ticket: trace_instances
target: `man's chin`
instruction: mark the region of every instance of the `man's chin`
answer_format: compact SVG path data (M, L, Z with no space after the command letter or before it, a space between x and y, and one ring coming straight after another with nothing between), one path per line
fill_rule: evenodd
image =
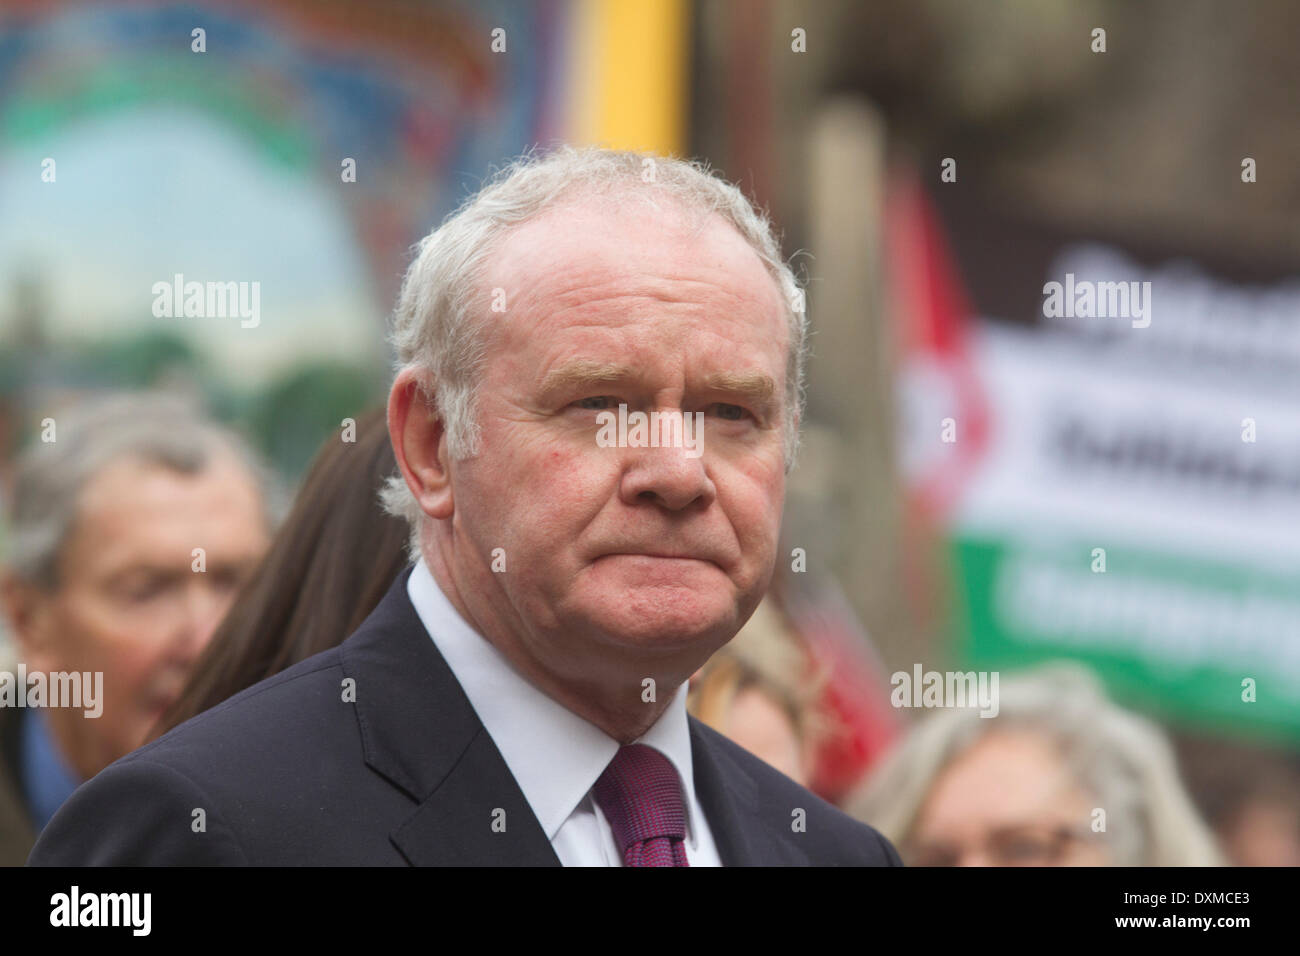
M661 650L703 648L708 654L734 636L739 624L736 583L714 563L706 561L613 556L591 564L570 592L569 613L610 644Z
M590 618L593 629L604 635L608 642L627 647L664 650L699 648L710 653L735 635L737 617L734 605L720 601L718 594L702 595L689 591L678 594L667 593L664 589L651 589L656 593L642 594L633 591L619 607L604 607Z

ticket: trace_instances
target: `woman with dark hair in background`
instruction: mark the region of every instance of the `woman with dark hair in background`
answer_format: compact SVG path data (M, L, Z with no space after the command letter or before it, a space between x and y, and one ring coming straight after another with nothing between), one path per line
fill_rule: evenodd
M155 727L152 739L254 684L302 660L340 644L368 616L408 562L406 547L410 531L403 520L385 513L377 497L385 479L397 471L382 407L357 419L355 443L331 437L314 459L292 508L265 558L244 586L195 667L184 691Z

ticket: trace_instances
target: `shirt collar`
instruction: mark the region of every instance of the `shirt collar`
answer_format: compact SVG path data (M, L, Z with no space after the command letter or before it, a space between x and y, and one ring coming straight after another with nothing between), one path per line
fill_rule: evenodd
M493 644L476 632L452 605L421 558L407 582L408 594L422 623L465 692L475 712L493 740L550 841L578 806L620 748L618 742L588 721L564 707L528 682ZM687 837L693 850L697 847L696 813L701 812L695 799L685 684L682 684L658 720L637 742L653 747L671 761L682 783L687 811Z

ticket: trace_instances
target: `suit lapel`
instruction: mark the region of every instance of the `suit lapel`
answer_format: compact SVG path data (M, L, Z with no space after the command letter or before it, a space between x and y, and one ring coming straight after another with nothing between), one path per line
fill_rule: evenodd
M746 770L733 760L717 742L717 733L691 716L689 720L692 749L692 761L696 794L705 814L722 862L724 866L746 866L761 865L766 862L760 848L752 839L752 831L759 819L756 783Z
M792 838L793 807L783 808L762 799L757 780L737 758L738 754L754 760L735 744L692 717L690 721L696 792L705 812L724 866L784 866L812 864L806 840Z
M425 630L406 592L410 570L400 575L376 609L340 649L345 676L355 680L356 707L366 765L419 802L418 810L391 833L392 842L412 865L560 865L558 859L518 785L448 665Z
M489 734L481 727L454 767L412 817L394 831L391 840L413 866L469 865L557 866L561 863Z

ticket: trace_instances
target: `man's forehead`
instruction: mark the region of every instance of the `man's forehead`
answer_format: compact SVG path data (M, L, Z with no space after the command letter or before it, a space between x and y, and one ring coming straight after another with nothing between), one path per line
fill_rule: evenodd
M516 293L560 292L573 283L614 283L665 275L735 286L761 296L766 291L777 294L776 285L756 252L730 222L712 211L688 210L675 200L660 201L653 206L632 196L622 197L596 197L566 201L509 230L488 262L490 286L513 287Z
M107 461L89 476L82 490L79 502L98 501L106 496L125 498L125 491L143 495L161 485L187 485L197 481L210 482L220 478L220 483L255 486L255 479L234 453L219 446L212 446L201 461L196 461L192 467L179 467L163 460L157 460L146 453L124 452Z
M565 342L591 360L626 360L627 355L588 353L600 330L621 330L619 343L656 348L671 345L699 349L706 336L710 345L730 340L729 352L744 342L747 353L781 347L788 334L777 286L761 260L734 228L714 213L707 242L696 241L681 221L669 223L632 203L633 218L618 219L609 207L595 206L557 210L554 218L524 224L510 234L487 274L482 305L497 328L492 350L566 352ZM615 339L598 339L603 346L615 346Z
M88 546L106 564L150 555L150 549L183 536L186 542L194 529L194 519L206 513L208 507L225 507L221 513L229 517L244 514L249 528L261 525L260 491L253 476L234 454L224 449L214 449L203 465L193 472L178 470L163 463L127 453L107 463L90 477L79 495L61 557L64 561L72 551L83 554ZM219 535L202 544L217 549L223 542ZM224 527L241 534L244 523ZM190 542L180 552L184 557L196 543ZM204 494L201 505L194 500L196 491Z
M255 478L235 453L215 447L203 463L192 471L178 469L164 463L128 453L107 463L89 478L77 497L72 524L74 534L91 526L101 529L111 527L129 537L143 537L170 532L179 519L187 519L195 507L213 507L236 508L240 514L261 515L262 496Z

